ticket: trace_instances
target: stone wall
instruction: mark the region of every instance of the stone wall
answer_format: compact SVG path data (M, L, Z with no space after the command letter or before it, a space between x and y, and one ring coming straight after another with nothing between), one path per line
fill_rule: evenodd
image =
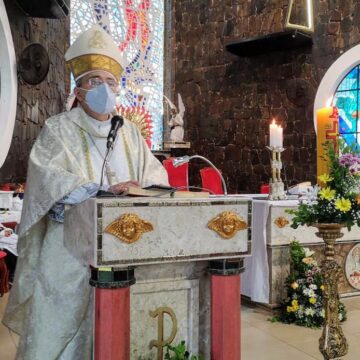
M318 85L329 66L345 51L359 43L360 3L355 0L326 0L314 1L315 27L312 47L264 54L254 57L237 57L225 51L225 44L236 39L245 39L283 30L288 2L280 0L173 0L174 44L173 67L175 82L174 93L181 92L186 107L185 120L186 133L185 139L192 142L191 153L204 155L214 162L222 171L225 176L230 192L249 193L258 192L260 185L270 178L269 153L265 148L269 140L269 124L272 117L284 126L284 145L287 149L283 154L286 178L289 185L306 180L315 181L316 167L316 137L313 124L313 104ZM193 169L191 183L199 183L198 170L204 165L194 161L191 165Z
M17 60L22 50L31 43L39 43L44 46L50 57L50 68L46 79L40 84L36 86L27 85L19 77L18 86L18 93L17 112L13 138L8 156L3 166L0 170L0 183L7 182L21 182L25 180L27 168L28 157L32 146L45 120L49 117L63 111L68 87L68 75L65 68L64 57L65 50L69 41L69 19L45 19L26 17L12 0L4 0L9 19Z

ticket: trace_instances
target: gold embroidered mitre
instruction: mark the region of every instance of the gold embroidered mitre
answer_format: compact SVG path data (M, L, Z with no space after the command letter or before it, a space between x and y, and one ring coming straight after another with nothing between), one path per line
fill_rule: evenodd
M121 62L121 56L120 51L109 34L103 30L100 26L94 24L94 26L80 35L66 52L65 57L66 62L70 67L75 79L76 79L85 73L96 70L104 70L109 72L115 76L119 82L123 69Z

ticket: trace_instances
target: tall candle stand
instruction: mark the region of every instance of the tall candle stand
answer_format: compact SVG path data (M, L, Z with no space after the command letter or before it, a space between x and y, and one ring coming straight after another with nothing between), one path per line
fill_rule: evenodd
M272 176L270 180L270 190L268 200L281 200L286 199L286 196L284 188L284 184L281 179L281 171L282 167L281 154L285 149L281 147L268 146L270 147L266 147L271 151L271 172Z

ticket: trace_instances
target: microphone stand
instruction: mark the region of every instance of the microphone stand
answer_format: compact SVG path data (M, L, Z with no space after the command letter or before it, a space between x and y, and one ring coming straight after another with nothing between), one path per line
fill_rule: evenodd
M114 194L110 192L103 190L104 171L109 157L113 148L112 144L111 146L107 148L104 160L102 167L101 174L100 186L96 196L114 196Z
M102 167L101 172L100 186L98 191L96 195L98 197L112 197L116 195L112 193L104 190L103 189L104 171L109 157L113 149L118 130L122 127L123 123L123 119L122 118L118 116L114 116L112 120L113 121L116 117L118 118L114 131L114 135L112 135L112 139L113 140L109 139L110 134L109 134L107 142L107 148ZM111 129L110 132L111 134Z
M190 156L184 155L186 156L175 158L173 160L173 166L176 167L188 162L192 159L194 158L198 158L208 163L216 172L219 176L221 180L223 188L224 194L224 196L227 196L227 187L223 176L216 166L209 160L208 159L204 157L199 155L194 155Z

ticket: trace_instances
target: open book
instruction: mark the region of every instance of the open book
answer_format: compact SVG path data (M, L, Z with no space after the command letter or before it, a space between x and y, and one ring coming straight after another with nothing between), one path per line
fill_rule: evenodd
M175 188L164 186L154 185L146 188L132 187L130 186L124 195L131 196L157 197L164 197L185 198L209 198L209 192L195 192L179 190Z

